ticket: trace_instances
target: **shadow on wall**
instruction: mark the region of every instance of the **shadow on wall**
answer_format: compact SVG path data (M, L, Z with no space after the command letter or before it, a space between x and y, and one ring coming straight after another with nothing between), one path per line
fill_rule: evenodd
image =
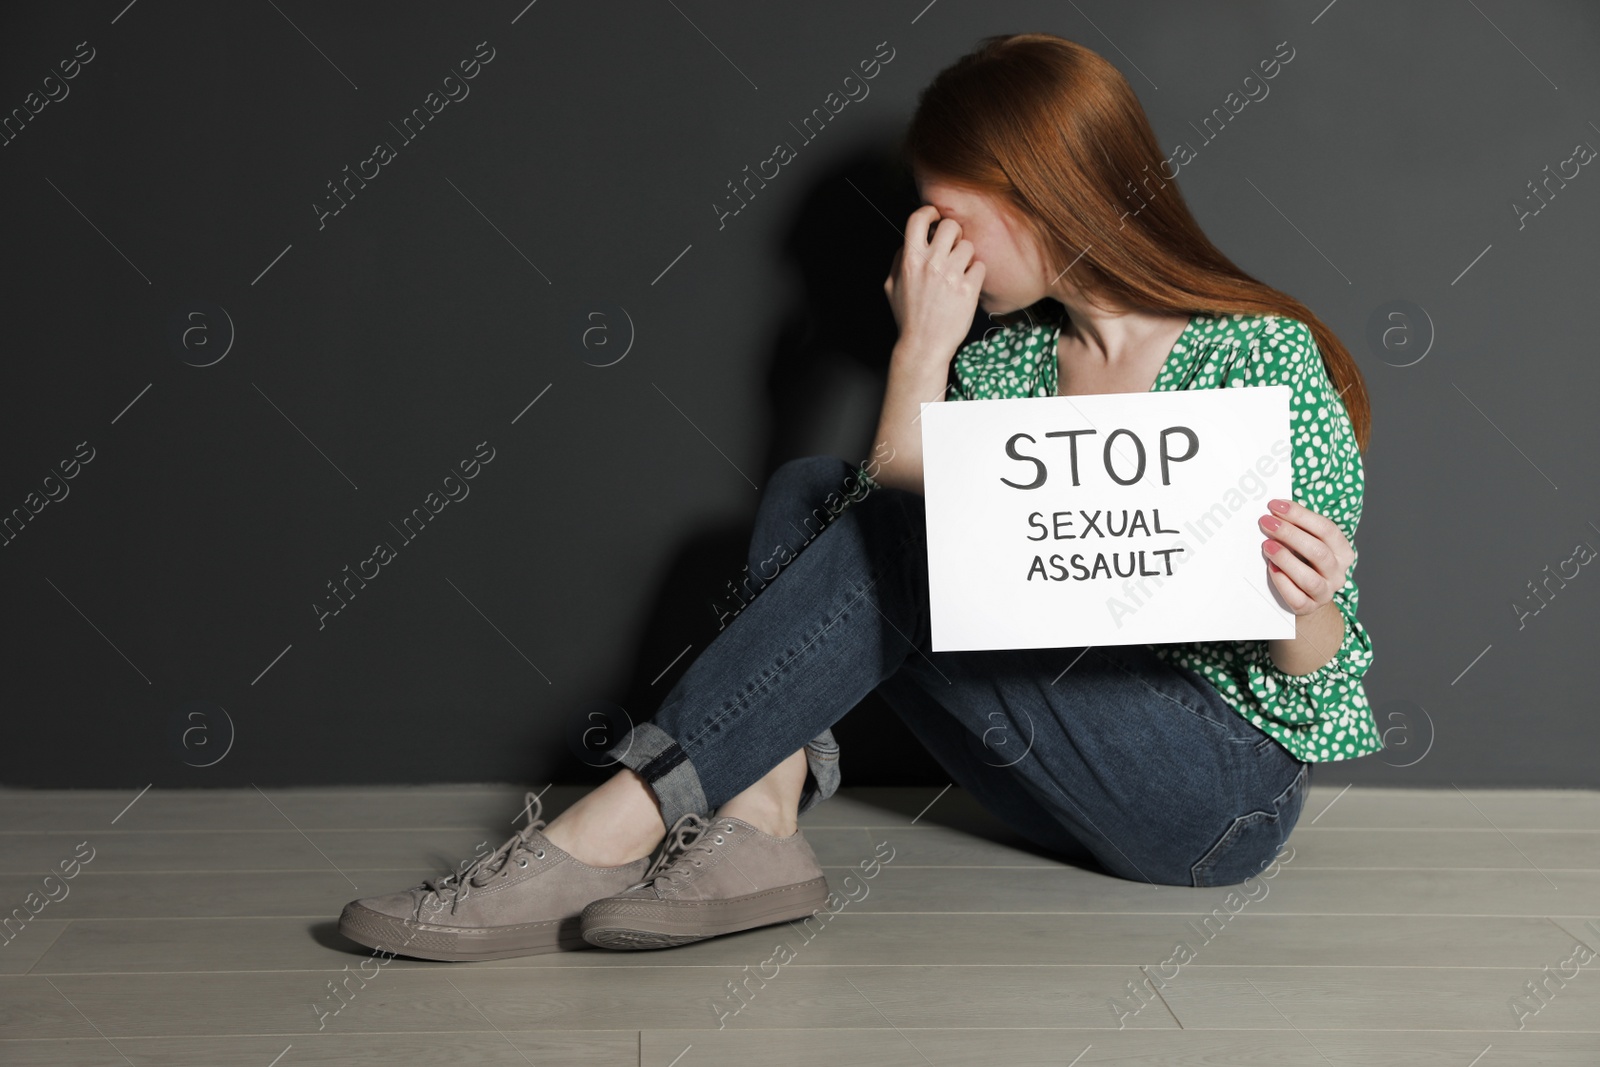
M912 183L886 155L864 154L852 157L820 179L803 200L778 252L795 270L794 303L775 324L766 379L770 437L759 482L763 485L780 464L803 455L832 454L856 463L870 456L896 327L882 287L902 238L905 219L918 204ZM720 612L738 613L740 602L731 593L743 577L754 518L754 509L744 522L705 524L684 540L671 556L633 651L628 679L605 697L625 709L634 722L648 720L677 680L720 632ZM840 746L845 785L942 785L950 779L876 694L870 694L833 729ZM598 780L609 775L568 754L556 774L557 781ZM975 322L972 338L983 332Z

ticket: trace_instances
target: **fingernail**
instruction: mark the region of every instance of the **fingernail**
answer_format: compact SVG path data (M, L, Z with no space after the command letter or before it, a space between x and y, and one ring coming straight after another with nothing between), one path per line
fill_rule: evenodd
M1288 501L1274 498L1269 501L1269 506L1271 510L1281 513L1286 513L1290 505Z

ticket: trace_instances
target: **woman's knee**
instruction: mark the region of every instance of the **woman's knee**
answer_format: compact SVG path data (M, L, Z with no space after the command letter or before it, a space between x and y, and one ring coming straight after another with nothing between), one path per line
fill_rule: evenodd
M837 456L818 454L793 458L779 465L768 477L765 492L800 497L810 503L820 503L830 491L847 489L847 477L852 469L849 463Z
M849 467L841 458L823 455L811 455L788 460L770 473L762 492L751 543L751 569L774 570L773 574L762 574L768 580L775 576L775 570L787 562L830 524L834 516L828 502L830 493L843 484Z

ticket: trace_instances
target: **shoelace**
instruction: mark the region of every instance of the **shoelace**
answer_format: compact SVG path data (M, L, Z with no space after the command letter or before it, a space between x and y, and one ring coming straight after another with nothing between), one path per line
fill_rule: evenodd
M546 822L542 817L542 802L537 794L529 790L525 795L524 809L529 815L528 822L497 849L487 855L476 858L460 871L425 881L419 888L424 890L418 901L417 914L419 919L423 908L431 896L439 902L441 911L444 901L449 900L450 910L453 915L459 903L468 897L473 888L482 888L493 877L509 872L509 866L514 858L521 868L528 864L517 853L529 852L537 859L543 859L544 850L530 845L530 834L545 827Z
M693 855L700 850L711 854L717 845L725 843L723 834L733 832L732 824L709 821L700 815L690 812L680 817L666 836L660 851L642 879L631 888L644 888L660 881L664 883L657 888L664 888L678 878L689 878L692 874L691 867L701 866L701 861Z

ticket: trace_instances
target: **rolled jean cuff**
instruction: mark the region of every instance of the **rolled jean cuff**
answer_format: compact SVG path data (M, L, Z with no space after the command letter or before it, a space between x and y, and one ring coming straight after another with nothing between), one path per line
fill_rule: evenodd
M839 746L829 729L805 744L805 750L809 773L800 798L798 813L803 814L836 792L840 783Z
M685 751L674 738L651 722L645 721L634 725L628 734L606 751L606 755L637 772L654 792L664 823L670 830L683 815L693 812L708 817L712 814L699 774ZM829 729L804 745L808 772L796 812L802 814L835 793L840 783L839 746Z
M698 775L684 750L669 734L648 721L635 724L627 735L605 753L643 777L656 796L664 823L670 831L682 816L691 812L709 817L706 798Z

